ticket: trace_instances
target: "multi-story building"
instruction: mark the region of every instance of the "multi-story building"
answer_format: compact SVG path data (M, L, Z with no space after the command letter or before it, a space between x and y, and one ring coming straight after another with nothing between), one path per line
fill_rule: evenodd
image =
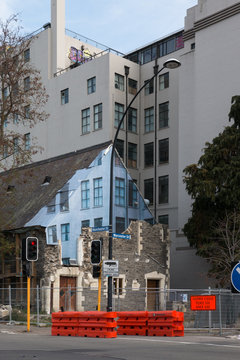
M94 43L65 29L65 0L51 0L51 23L46 24L40 32L36 34L30 50L30 59L41 72L43 82L50 96L46 110L50 115L48 120L31 129L31 136L36 136L44 151L34 157L34 161L45 159L113 140L116 128L127 106L140 88L169 57L176 57L181 63L181 68L173 70L165 69L149 83L136 99L126 117L118 138L118 151L144 196L149 201L157 221L168 224L170 229L172 242L171 281L172 287L201 287L211 284L206 276L207 265L203 260L195 256L195 251L189 247L187 240L183 235L182 228L190 214L191 200L186 193L182 179L185 166L198 160L205 143L218 134L228 124L228 114L232 96L238 94L239 89L238 60L240 51L236 43L240 30L240 0L198 0L198 4L187 11L184 29L149 44L126 55Z

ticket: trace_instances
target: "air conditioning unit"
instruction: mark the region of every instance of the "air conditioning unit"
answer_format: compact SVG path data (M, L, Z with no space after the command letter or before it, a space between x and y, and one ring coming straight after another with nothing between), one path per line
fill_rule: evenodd
M72 266L78 266L77 261L76 259L69 259L69 265Z

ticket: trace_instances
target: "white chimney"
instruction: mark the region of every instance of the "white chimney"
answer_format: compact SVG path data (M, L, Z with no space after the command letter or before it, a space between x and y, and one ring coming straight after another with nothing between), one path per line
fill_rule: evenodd
M52 64L51 62L52 68L52 75L58 71L65 68L65 0L51 0L51 42Z

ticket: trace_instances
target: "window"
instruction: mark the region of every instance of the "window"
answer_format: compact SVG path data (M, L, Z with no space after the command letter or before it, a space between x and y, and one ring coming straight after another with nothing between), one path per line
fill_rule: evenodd
M6 116L4 119L4 128L6 128L8 124L8 118Z
M24 51L24 60L25 62L29 62L30 60L30 49L28 49Z
M61 105L67 104L69 101L69 90L68 88L61 91Z
M29 76L25 78L24 81L24 91L29 91L30 89L30 77Z
M144 110L145 114L144 119L145 123L144 121L144 128L146 133L150 132L154 130L154 107L149 108Z
M25 150L30 150L30 133L28 133L24 135L24 138Z
M19 138L17 137L16 136L13 140L13 146L14 150L13 148L15 154L18 153L19 149Z
M125 180L121 178L115 178L115 204L117 205L124 206L125 204Z
M103 219L104 218L95 218L94 221L94 227L102 227Z
M128 197L128 205L132 207L137 207L138 204L137 199L137 188L135 184L132 180L129 180Z
M128 89L130 94L131 94L135 95L137 92L137 81L130 78L128 80L128 84L129 88Z
M169 102L164 102L166 103L159 104L159 129L167 127L169 122Z
M124 141L119 139L117 139L116 145L116 149L119 155L123 160L124 157ZM115 163L118 165L120 165L120 162L117 156L115 158Z
M167 215L160 215L158 218L158 222L161 224L169 225L169 216Z
M124 91L124 76L123 76L119 74L115 73L115 88L120 90L123 91Z
M159 89L162 90L169 87L169 73L166 73L159 76Z
M85 134L90 132L90 108L89 108L82 110L82 134Z
M121 217L116 217L116 233L122 233L125 229L125 218Z
M150 143L144 144L144 166L146 167L153 166L154 150L154 143L152 142Z
M141 51L140 56L140 60L141 64L144 64L153 60L156 59L157 55L157 51L156 45L153 45Z
M28 119L30 118L30 105L28 105L24 107L25 118Z
M97 178L93 180L94 192L94 206L102 206L103 204L103 191L102 182L102 178Z
M86 228L90 226L90 220L89 219L87 220L83 220L81 223L81 228Z
M118 296L123 294L123 279L121 278L113 278L113 287L114 295L118 295Z
M128 167L137 168L137 145L133 143L130 143L129 141L128 146Z
M82 181L81 186L81 208L84 209L88 209L90 206L90 195L89 180L85 180L87 181Z
M131 108L130 108L128 112L128 130L135 133L137 132L137 109Z
M102 104L99 104L94 106L94 130L97 130L102 128Z
M96 90L96 77L93 77L87 80L87 93L90 94L94 93Z
M69 241L70 237L70 224L68 223L66 224L61 224L61 241Z
M69 209L69 184L65 184L61 191L60 192L60 210L61 212L68 211Z
M124 105L117 103L115 103L115 119L114 126L117 127L118 127L119 124L121 120L124 113ZM124 127L124 121L121 125L121 129L125 128Z
M150 83L149 81L148 83L145 87L145 95L148 95L153 93L154 91L154 79L151 79ZM147 81L149 80L145 81L145 84Z
M19 114L15 113L13 115L13 122L16 126L19 122L18 115Z
M47 206L47 213L54 213L55 211L55 196L49 203Z
M159 164L168 162L169 160L169 139L167 138L165 139L159 140Z
M8 145L6 144L4 144L3 151L3 158L4 158L8 157Z
M48 242L51 243L56 243L57 241L57 234L56 225L52 225L54 226L50 226L47 228L48 234Z
M153 204L153 178L148 179L144 180L144 199L145 199L149 200L150 204Z
M169 179L168 174L167 176L163 176L159 177L159 204L166 203L168 203L168 189Z
M3 99L6 99L8 95L8 89L6 86L3 90Z

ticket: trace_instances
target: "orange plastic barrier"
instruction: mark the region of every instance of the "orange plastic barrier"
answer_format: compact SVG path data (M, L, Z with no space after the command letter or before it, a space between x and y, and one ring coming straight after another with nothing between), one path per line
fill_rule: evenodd
M148 312L148 335L151 336L184 336L184 325L183 327L184 316L183 312L171 311L161 311L157 312Z
M90 311L88 312L60 312L52 314L52 332L51 332L53 336L77 336L92 337L111 338L115 338L117 334L116 328L117 324L115 320L116 316L116 312L106 312Z
M117 322L118 329L117 331L118 335L139 335L146 336L147 332L148 311L132 311L130 312L117 312L118 319Z

